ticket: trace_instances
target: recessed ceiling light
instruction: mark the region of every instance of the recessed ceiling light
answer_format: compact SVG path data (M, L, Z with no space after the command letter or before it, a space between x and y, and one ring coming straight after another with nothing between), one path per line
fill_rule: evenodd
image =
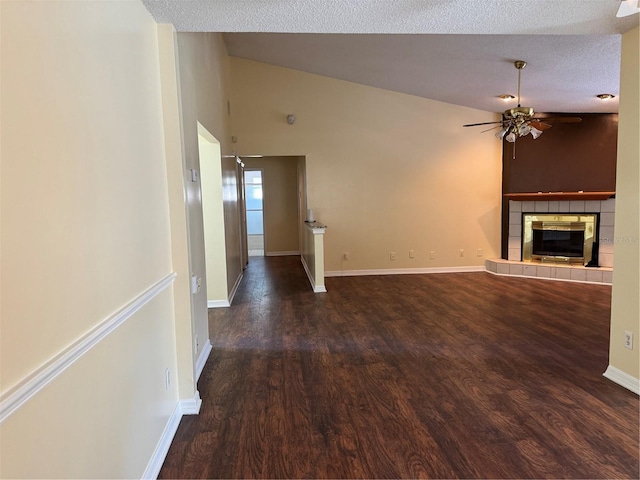
M602 100L607 100L615 98L615 95L606 93L608 94L598 94L597 97L598 98Z
M506 102L507 101L515 99L516 98L512 95L508 94L502 94L497 97L499 98Z

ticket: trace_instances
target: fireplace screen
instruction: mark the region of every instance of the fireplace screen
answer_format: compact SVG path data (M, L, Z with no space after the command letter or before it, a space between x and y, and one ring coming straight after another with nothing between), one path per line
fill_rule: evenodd
M596 232L597 214L523 214L523 243L522 247L523 261L580 264L584 265L593 264L594 256L593 252L596 241Z

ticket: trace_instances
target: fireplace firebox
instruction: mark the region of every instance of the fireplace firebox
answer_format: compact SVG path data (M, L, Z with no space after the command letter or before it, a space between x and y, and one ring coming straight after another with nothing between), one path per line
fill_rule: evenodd
M597 266L597 230L598 214L585 214L565 213L551 214L523 213L522 260L541 263L558 263Z

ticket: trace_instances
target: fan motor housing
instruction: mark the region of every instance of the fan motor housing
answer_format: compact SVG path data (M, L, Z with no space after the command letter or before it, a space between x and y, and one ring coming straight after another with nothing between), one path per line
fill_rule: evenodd
M508 118L529 117L533 116L535 110L531 107L517 107L505 111L504 116Z

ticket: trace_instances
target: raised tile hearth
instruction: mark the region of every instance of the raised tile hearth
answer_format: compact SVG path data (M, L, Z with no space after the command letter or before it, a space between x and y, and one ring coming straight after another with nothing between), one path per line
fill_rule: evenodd
M539 278L544 279L603 284L611 284L613 275L615 198L581 200L579 195L573 195L566 200L552 198L548 195L518 194L529 196L525 198L546 198L542 200L530 200L510 199L509 208L508 259L490 259L485 262L486 271L494 274L502 275ZM522 229L523 214L535 214L590 213L596 214L599 218L598 229L599 250L598 267L588 267L578 264L573 265L561 263L543 263L528 261L522 261ZM608 194L613 192L602 192Z
M551 280L581 282L585 283L612 284L613 269L610 267L591 267L545 264L531 263L512 260L494 259L488 259L485 263L485 267L488 272L499 275L526 277L533 277Z

